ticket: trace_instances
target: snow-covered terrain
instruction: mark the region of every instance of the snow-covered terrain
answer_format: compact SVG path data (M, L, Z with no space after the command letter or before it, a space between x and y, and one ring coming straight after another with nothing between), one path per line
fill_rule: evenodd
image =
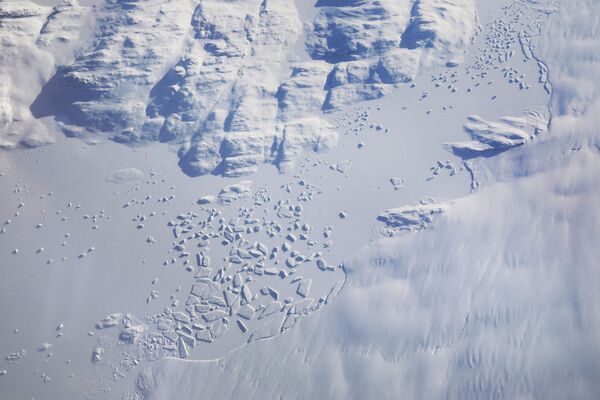
M295 0L144 0L44 1L0 0L0 223L0 399L235 399L239 398L414 399L596 399L600 394L600 177L600 4L592 0Z

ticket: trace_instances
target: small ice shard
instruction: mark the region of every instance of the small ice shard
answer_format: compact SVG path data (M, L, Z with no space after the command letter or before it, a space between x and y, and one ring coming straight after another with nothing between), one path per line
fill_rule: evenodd
M391 177L390 180L390 182L394 188L394 190L398 190L404 186L405 179L400 177Z
M209 298L216 294L220 290L220 286L216 283L206 278L202 278L197 281L193 286L190 293L204 300Z
M275 267L268 267L264 268L264 273L267 275L277 275L278 273L278 269Z
M197 202L197 204L202 205L210 204L216 202L217 199L216 196L210 195L205 195L207 196L200 197Z
M258 340L269 338L274 336L280 333L280 329L283 322L284 316L280 318L273 318L266 323L262 326L257 329L258 330L253 331L248 340L248 343Z
M319 257L316 261L317 266L320 270L324 270L323 271L327 269L327 266L324 260L320 258Z
M289 268L295 268L297 265L297 263L295 259L296 258L290 257L286 259L286 266Z
M178 332L182 341L189 347L194 348L196 344L196 340L194 337L190 336L192 333L190 329L189 333ZM183 326L182 329L183 331Z
M265 256L266 256L268 252L268 248L263 244L264 243L258 242L256 246L258 251L259 251Z
M247 303L251 302L252 300L252 294L248 285L244 285L242 288L242 292L241 290L243 300Z
M227 307L231 307L234 302L238 299L238 296L235 294L229 291L224 291L224 297Z
M37 347L37 351L40 352L44 352L48 350L53 347L52 344L48 343L43 343Z
M195 275L195 278L198 279L205 278L209 278L212 271L212 269L211 268L203 267L199 267Z
M95 347L92 353L92 361L96 362L101 360L104 353L105 352L104 348L100 347Z
M298 314L303 314L307 312L314 301L312 298L305 298L301 300L294 304L293 308L291 309L291 313Z
M241 248L238 248L237 251L238 256L242 259L251 259L254 257L247 251Z
M242 332L243 333L245 333L246 332L248 328L246 326L241 320L237 320L237 324L238 326Z
M180 311L179 311L172 313L172 317L177 321L183 323L189 323L190 321L190 317L186 314Z
M119 335L119 340L126 343L135 343L144 332L146 328L142 325L135 325L123 329Z
M279 311L281 311L282 307L282 304L278 301L272 301L264 308L262 310L259 316L258 317L259 320L266 317Z
M177 345L178 350L180 358L185 359L189 356L189 352L187 346L185 342L182 338L179 338Z
M122 321L123 315L122 313L116 313L109 315L100 321L101 322L95 326L99 329L114 327Z
M250 319L254 316L255 312L255 308L248 304L244 304L246 305L241 306L238 311L237 314L239 316L246 319Z
M267 288L268 293L274 300L278 300L279 296L279 293L274 289L269 286Z
M219 320L209 327L210 334L211 334L213 338L216 338L220 336L227 330L227 325L221 320Z
M209 330L207 329L205 330L201 330L197 332L195 336L197 340L205 342L210 343L214 340L213 339Z
M242 279L241 275L238 273L236 273L233 278L233 282L232 282L234 287L236 287L236 288L241 286L243 282Z
M311 285L311 279L304 279L299 282L296 292L297 292L299 296L306 297L309 293Z
M202 316L205 321L208 322L212 322L218 319L225 317L227 314L225 311L217 309L217 310L210 311L206 313Z

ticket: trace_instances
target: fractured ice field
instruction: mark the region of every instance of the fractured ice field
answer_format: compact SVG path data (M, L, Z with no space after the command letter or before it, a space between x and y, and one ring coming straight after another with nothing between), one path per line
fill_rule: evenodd
M560 32L570 32L565 6L550 0L128 0L52 1L0 0L0 328L0 398L69 399L328 398L552 398L544 388L551 376L522 370L534 360L512 356L515 349L529 344L531 330L542 336L545 322L526 312L531 281L506 291L516 294L506 306L507 295L492 285L494 276L505 286L505 277L487 257L507 247L505 264L517 271L522 260L548 261L512 251L542 247L543 239L515 243L525 232L507 223L520 218L537 234L547 234L536 217L545 210L541 193L532 211L518 200L533 198L550 183L524 184L537 173L550 180L569 153L598 157L594 140L571 139L570 130L588 111L592 91L570 86L554 70L562 56L548 50L553 20L561 20ZM589 398L597 387L584 378L574 398ZM589 373L600 371L598 359L588 356ZM491 326L499 328L492 340L479 335ZM571 187L554 189L553 196L579 191ZM598 207L591 207L589 221L597 221ZM572 167L583 180L585 167ZM567 358L578 372L578 358ZM583 54L578 63L595 57Z

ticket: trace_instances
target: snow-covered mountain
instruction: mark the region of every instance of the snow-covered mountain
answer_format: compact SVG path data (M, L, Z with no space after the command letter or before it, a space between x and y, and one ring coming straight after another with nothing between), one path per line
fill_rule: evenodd
M596 399L600 392L600 295L600 254L599 145L600 6L591 0L161 0L21 1L0 1L0 279L0 398L229 399L239 398Z
M42 75L47 80L30 107L31 114L13 119L8 112L18 89L7 72L7 110L3 136L12 136L12 123L22 120L53 116L67 135L100 134L125 143L156 141L180 143L181 168L190 175L217 174L237 176L255 172L260 163L273 162L285 168L304 150L321 151L335 146L338 134L334 127L318 116L321 110L332 110L361 101L378 98L391 90L393 85L413 81L420 69L443 63L456 65L463 57L475 26L475 8L472 2L432 1L414 2L321 2L316 5L317 13L304 30L297 8L288 1L203 1L196 4L187 0L166 1L110 1L88 10L73 2L65 2L49 10L31 3L5 3L5 34L12 36L21 30L10 26L25 19L30 31L26 38L6 45L34 53L38 64L45 58L57 68L54 76ZM304 40L310 60L298 50ZM12 70L23 65L22 61L5 65ZM77 31L83 32L81 40L71 37ZM16 145L15 140L5 139L7 146Z

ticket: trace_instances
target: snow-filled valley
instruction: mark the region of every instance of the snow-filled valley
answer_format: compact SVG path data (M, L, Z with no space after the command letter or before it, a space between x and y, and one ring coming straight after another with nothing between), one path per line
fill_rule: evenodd
M592 0L139 0L38 1L3 0L0 9L0 398L67 399L325 398L330 399L596 399L600 394L600 178L600 4Z

